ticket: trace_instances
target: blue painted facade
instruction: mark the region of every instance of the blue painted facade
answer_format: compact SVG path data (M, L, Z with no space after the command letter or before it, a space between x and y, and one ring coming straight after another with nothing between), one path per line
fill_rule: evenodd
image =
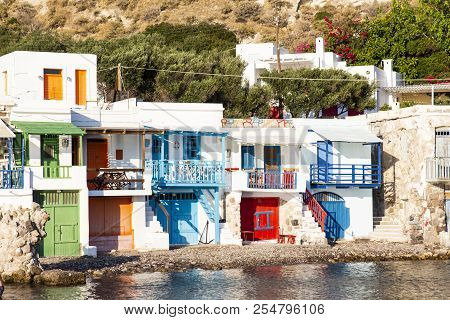
M331 186L339 188L348 188L352 187L367 188L378 188L381 184L382 174L381 159L382 153L381 148L381 144L373 144L376 149L377 157L377 164L341 164L333 164L332 141L317 141L317 164L310 164L310 183L313 188L325 188Z
M152 205L163 228L169 232L169 243L175 245L182 245L197 244L203 236L198 224L198 207L202 207L210 222L214 223L215 232L214 243L220 243L219 189L225 185L225 133L184 131L167 131L161 135L153 135L152 154L151 159L146 159L146 168L152 171L152 186L154 203ZM202 137L218 137L221 141L221 160L201 161L201 153ZM170 159L169 144L171 135L178 135L182 141L178 148L182 147L182 160ZM191 194L193 198L179 200L173 199L167 200L169 194ZM164 206L169 215L168 219L160 206ZM168 226L166 220L170 221Z

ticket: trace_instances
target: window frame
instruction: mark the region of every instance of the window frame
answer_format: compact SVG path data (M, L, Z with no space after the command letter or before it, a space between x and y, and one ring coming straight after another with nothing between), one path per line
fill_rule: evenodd
M255 146L253 145L241 145L241 170L255 170L256 166L255 150ZM248 165L249 160L251 160L251 165ZM243 152L245 148L248 152ZM249 155L251 155L252 158L249 158ZM250 154L248 151L249 150L251 150ZM248 159L247 160L247 161L244 160ZM247 154L247 159L246 157Z

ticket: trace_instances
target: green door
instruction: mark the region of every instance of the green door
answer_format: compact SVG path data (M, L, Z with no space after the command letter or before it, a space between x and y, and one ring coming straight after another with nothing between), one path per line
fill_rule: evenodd
M49 214L50 220L46 223L45 228L47 235L39 245L39 252L41 256L76 256L80 254L79 231L79 195L78 191L41 191L35 193L35 202L39 203L44 210Z
M59 136L55 135L41 135L41 164L44 168L44 178L59 178Z

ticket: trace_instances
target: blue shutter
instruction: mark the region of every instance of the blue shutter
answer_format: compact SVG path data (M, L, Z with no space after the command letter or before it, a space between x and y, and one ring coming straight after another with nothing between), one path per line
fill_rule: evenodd
M241 168L245 170L253 169L255 166L254 146L242 146L241 149Z

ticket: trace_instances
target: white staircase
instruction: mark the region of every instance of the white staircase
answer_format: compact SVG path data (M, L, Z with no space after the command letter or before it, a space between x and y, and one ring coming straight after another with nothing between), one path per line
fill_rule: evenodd
M303 207L301 221L299 221L299 226L295 228L296 230L296 241L298 244L309 245L326 245L327 241L326 236L319 225L314 218L312 213L305 204Z
M145 219L145 225L140 233L142 236L140 243L143 243L136 249L141 250L169 250L169 234L163 230L163 229L152 209L151 206L146 206Z
M228 227L227 223L220 223L220 244L223 245L237 245L242 246L242 239L234 237L231 231Z
M407 242L408 239L403 233L401 225L397 223L391 218L386 216L384 217L373 217L374 224L374 228L375 227L373 232L369 234L369 239L376 241L399 242Z

